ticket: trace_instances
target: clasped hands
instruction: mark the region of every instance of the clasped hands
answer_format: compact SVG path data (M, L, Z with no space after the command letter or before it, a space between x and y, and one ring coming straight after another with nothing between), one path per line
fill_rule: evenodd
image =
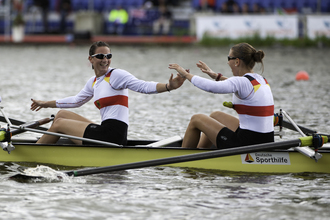
M214 72L211 68L209 68L207 64L202 61L200 61L195 65L204 73L208 74L212 79L217 79L215 78L219 75L218 74ZM189 69L185 69L179 65L174 63L175 64L169 64L169 69L173 69L177 71L181 77L186 78L190 75L191 76ZM191 77L187 78L190 80Z

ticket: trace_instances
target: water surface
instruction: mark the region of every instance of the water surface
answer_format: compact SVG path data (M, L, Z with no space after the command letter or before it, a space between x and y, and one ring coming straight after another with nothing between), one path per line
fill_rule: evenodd
M326 174L283 174L279 175L238 173L218 171L163 167L156 167L82 177L56 182L17 182L7 178L15 172L18 165L11 163L0 163L1 219L196 219L328 219L330 215L330 176ZM55 114L58 109L43 109L38 112L30 112L31 99L51 100L77 94L93 73L87 59L89 46L11 46L1 45L1 76L0 88L1 104L9 117L25 121L37 120ZM270 84L274 95L276 113L281 109L286 110L295 121L303 126L326 133L330 133L329 111L330 75L328 65L329 49L261 48L256 48L266 51L264 75ZM202 92L186 81L181 89L156 95L146 95L129 91L130 122L128 138L133 139L161 139L176 135L183 135L192 115L198 113L209 114L216 109L234 114L233 110L222 107L222 102L231 100L231 95L220 95ZM228 76L232 75L226 60L230 48L205 48L194 46L175 47L171 46L112 46L112 67L125 69L141 79L161 82L165 83L173 72L167 68L168 64L176 62L200 76L207 76L198 70L195 64L199 60L205 61L211 68ZM98 123L101 118L92 101L74 111ZM295 74L301 70L307 71L310 76L310 81L295 81ZM288 131L283 139L288 139L301 136L294 132ZM19 137L36 137L40 134L24 133ZM55 169L64 170L69 168L56 166ZM256 72L260 72L260 68L256 68Z

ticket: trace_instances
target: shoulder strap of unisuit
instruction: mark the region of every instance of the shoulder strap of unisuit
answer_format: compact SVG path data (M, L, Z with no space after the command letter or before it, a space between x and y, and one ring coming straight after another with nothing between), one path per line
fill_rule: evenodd
M251 76L247 75L244 75L244 77L248 78L252 84L254 88L254 92L255 92L259 89L261 85L260 84L256 79Z
M244 75L244 77L248 78L252 84L254 88L254 92L255 92L259 89L261 85L256 79L249 75ZM266 79L264 78L265 81L268 86L269 86L269 85Z
M114 68L110 70L109 73L108 72L104 79L105 81L109 83L111 72L112 74L113 70L117 69L115 68ZM96 78L95 76L92 86L92 88L93 88L96 81L97 76Z
M109 71L109 74L108 72L104 79L105 81L109 83L111 73L116 69L114 67L113 69Z

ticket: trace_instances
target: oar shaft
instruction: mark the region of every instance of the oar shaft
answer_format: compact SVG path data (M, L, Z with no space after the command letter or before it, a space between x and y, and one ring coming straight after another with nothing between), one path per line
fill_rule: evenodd
M75 136L67 135L53 132L43 131L35 129L29 128L22 126L18 126L12 125L11 128L14 128L29 131L39 133L56 136L60 137L64 137L66 138L79 140L93 143L100 144L104 145L111 146L121 147L123 145L120 145L108 142L91 139L87 138L83 138Z
M310 129L299 125L298 126L301 130L302 131L306 134L311 135L315 133L317 133L317 131L315 130ZM294 125L293 126L290 122L283 120L282 125L284 127L291 130L296 131L297 131L297 130Z
M214 150L207 152L193 154L166 158L139 162L124 164L117 165L104 167L93 168L66 172L67 175L72 176L81 176L102 173L116 171L141 168L146 167L164 165L169 164L186 162L198 160L208 159L220 157L229 156L240 154L262 151L278 149L287 149L293 147L301 146L301 142L300 138L295 140L285 141L279 142L275 142L263 144L246 146L234 148L225 149L221 150Z
M25 122L18 120L10 118L7 119L14 125L23 125L27 122ZM3 122L7 122L7 120L4 116L0 116L0 121ZM36 129L41 130L46 130L44 131L48 130L47 128L43 127L39 127Z
M21 125L20 127L24 126L26 128L36 128L40 126L41 125L48 123L54 119L52 118L45 118L40 120L27 123ZM21 133L25 131L22 129L13 129L15 130L11 130L11 134L14 135L20 134Z

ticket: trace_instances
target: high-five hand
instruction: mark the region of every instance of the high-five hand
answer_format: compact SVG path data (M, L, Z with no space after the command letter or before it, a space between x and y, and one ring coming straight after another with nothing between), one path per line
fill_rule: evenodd
M196 64L199 69L200 67L200 70L204 73L208 74L212 79L217 79L215 78L219 75L218 74L214 72L211 68L209 68L207 64L202 61L198 61L200 62Z
M180 75L181 77L186 78L189 80L192 78L192 75L190 74L188 69L184 69L184 68L177 64L169 64L169 69L173 69L177 71Z

